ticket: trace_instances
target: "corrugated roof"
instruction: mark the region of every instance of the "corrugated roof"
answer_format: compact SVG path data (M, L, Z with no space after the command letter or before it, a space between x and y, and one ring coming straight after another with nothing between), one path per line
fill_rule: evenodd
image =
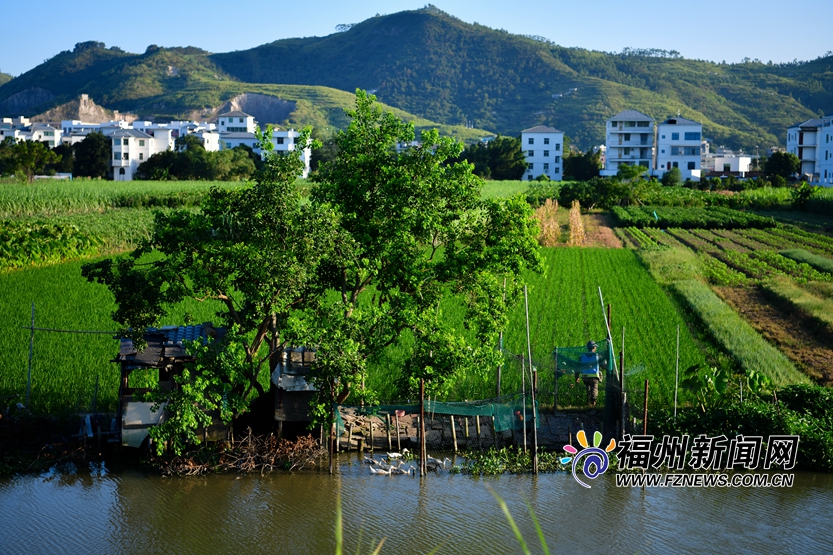
M700 123L683 117L678 116L676 117L672 117L662 122L662 124L671 125L701 125Z
M563 132L554 128L542 125L537 126L523 130L522 133L561 133Z
M638 111L634 110L624 110L611 118L607 121L616 120L641 121L653 121L653 119L646 115Z
M143 337L147 344L143 351L138 352L131 339L121 338L120 349L117 360L136 366L158 367L163 364L163 359L186 359L191 357L186 353L182 341L193 340L207 341L209 335L223 335L225 330L213 328L209 322L205 324L184 326L167 326L159 328L147 328Z
M232 111L227 113L221 114L217 117L254 117L250 115L238 110L239 111Z

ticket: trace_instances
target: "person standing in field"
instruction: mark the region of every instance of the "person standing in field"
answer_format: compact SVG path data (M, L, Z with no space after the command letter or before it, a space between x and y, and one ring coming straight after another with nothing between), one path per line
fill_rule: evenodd
M595 407L598 395L598 385L604 378L599 365L606 366L605 361L601 359L597 351L597 345L592 339L586 344L587 352L581 354L579 358L579 372L575 373L577 384L582 378L587 390L587 402L591 407Z

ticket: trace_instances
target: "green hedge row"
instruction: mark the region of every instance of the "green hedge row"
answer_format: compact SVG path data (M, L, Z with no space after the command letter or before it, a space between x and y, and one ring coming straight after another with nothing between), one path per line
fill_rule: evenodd
M641 206L630 206L628 207L614 207L613 212L621 226L633 226L641 228L647 227L697 229L730 229L769 228L777 225L772 217L765 217L728 208L714 207L708 209L692 207Z

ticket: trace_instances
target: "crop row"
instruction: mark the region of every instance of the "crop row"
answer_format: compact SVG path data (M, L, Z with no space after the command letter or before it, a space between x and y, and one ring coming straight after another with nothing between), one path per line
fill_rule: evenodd
M703 323L710 333L737 362L744 370L760 372L770 378L776 386L784 386L797 383L808 383L808 378L796 369L786 356L767 342L744 320L706 285L696 280L686 280L674 284L674 290L686 303Z
M791 249L780 252L781 255L800 263L805 263L811 266L821 272L825 272L828 274L833 274L833 261L829 258L817 255L809 252L803 249Z
M713 207L709 209L699 208L688 208L657 206L630 206L628 207L614 207L613 212L621 226L650 227L668 228L672 227L690 229L709 229L762 228L775 227L775 219L722 207Z
M833 238L823 235L805 231L794 227L792 228L780 228L773 230L773 234L792 240L798 245L806 245L822 251L828 254L833 254Z

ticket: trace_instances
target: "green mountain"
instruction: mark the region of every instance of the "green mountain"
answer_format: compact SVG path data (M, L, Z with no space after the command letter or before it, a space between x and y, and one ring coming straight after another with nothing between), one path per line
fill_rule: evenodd
M0 115L32 115L87 94L103 107L150 118L211 117L225 106L257 105L255 94L280 100L284 107L266 113L280 115L275 124L342 128L346 122L342 109L351 106L355 88L371 90L383 102L420 127L435 125L468 141L490 132L517 135L522 129L541 124L563 129L582 150L604 141L604 121L624 109L637 109L659 120L678 114L704 123L704 135L725 146L752 148L783 144L787 126L831 111L833 103L833 57L778 65L750 61L736 65L686 59L673 52L635 49L616 54L562 47L539 37L519 36L462 21L429 5L423 9L375 17L328 36L280 40L245 51L212 54L196 48L162 48L150 46L144 54L132 54L95 42L81 43L0 86Z

